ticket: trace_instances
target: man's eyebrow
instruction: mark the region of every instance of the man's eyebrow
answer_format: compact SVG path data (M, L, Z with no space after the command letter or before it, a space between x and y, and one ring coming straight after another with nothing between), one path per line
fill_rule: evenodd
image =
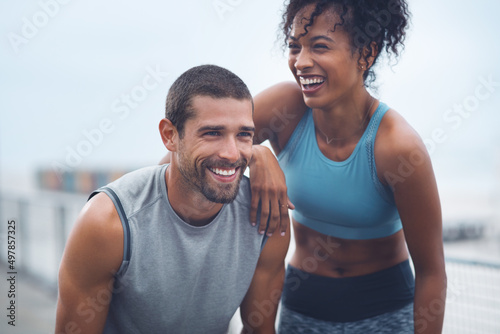
M227 128L223 126L208 125L200 128L196 131L199 133L207 131L219 131L224 130ZM240 127L241 132L242 131L246 131L255 132L255 127L249 126L244 126Z
M224 130L225 128L224 126L220 126L206 125L208 126L204 126L198 129L197 132L212 131L217 131Z
M243 126L239 129L243 131L255 132L255 127Z

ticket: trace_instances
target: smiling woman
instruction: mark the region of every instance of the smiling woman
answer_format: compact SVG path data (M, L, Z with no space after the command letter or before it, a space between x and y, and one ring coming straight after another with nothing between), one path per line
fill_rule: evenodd
M257 133L270 128L274 110L286 110L295 117L281 130L270 133L268 137L280 163L267 163L266 168L250 167L252 193L259 193L267 179L285 179L289 197L295 208L292 216L296 249L290 260L285 282L279 331L286 334L311 332L326 333L348 332L359 333L413 333L415 329L427 333L439 333L442 326L444 311L431 319L426 319L421 311L437 300L444 302L446 287L442 239L440 202L429 156L421 139L400 114L372 96L367 89L375 78L373 67L382 53L397 56L403 44L409 15L406 0L354 1L312 1L290 0L283 16L283 33L289 49L288 64L297 84L284 83L273 86L255 97L255 121ZM420 158L410 173L405 174L402 182L396 183L386 176L399 172L401 159L408 160L416 156ZM408 260L410 253L415 270L415 279ZM264 138L256 138L257 144Z
M338 28L347 33L348 43L343 45L351 50L353 54L357 51L358 61L363 60L365 68L362 78L370 83L377 77L372 69L383 50L390 52L397 56L399 52L398 48L402 46L405 39L409 13L407 4L398 0L380 1L370 5L363 5L363 3L354 3L347 1L324 1L299 1L291 2L283 18L282 29L285 44L289 44L289 39L296 42L298 37L307 36L316 19L327 20L330 24L327 31L335 32ZM329 34L312 36L312 41L321 40L336 43ZM307 4L315 4L314 10L309 12L310 18L304 16ZM295 36L297 25L301 26L304 30L299 36ZM329 49L326 45L318 43L317 48ZM356 7L356 11L351 10L348 5ZM372 56L371 66L366 66ZM289 46L292 50L294 45L290 42ZM325 14L322 19L320 14Z

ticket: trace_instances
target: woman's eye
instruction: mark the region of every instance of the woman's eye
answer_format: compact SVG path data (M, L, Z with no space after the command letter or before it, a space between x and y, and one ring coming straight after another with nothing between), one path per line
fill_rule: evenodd
M289 54L294 55L299 54L301 50L299 46L294 44L293 45L289 45Z
M322 44L317 44L313 46L316 48L325 49L329 48L326 46L328 45Z

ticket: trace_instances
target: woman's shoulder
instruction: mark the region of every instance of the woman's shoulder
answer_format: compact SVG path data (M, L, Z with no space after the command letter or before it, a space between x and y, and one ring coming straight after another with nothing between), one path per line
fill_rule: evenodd
M285 81L276 84L267 88L255 96L255 102L261 104L292 104L301 105L305 107L300 86L296 82L290 81Z
M382 119L377 133L377 137L376 141L383 145L384 147L389 148L392 154L403 153L415 147L415 145L419 146L424 143L417 132L399 112L391 108L389 108Z
M401 167L401 164L420 164L424 161L430 159L425 145L421 137L417 132L400 113L390 107L382 119L376 136L374 153L377 167L377 171L381 180L386 172L397 170Z
M279 83L266 89L254 97L255 110L254 115L254 121L256 128L256 142L260 143L268 139L275 145L282 148L286 143L297 125L308 108L305 104L300 86L295 82L288 81Z

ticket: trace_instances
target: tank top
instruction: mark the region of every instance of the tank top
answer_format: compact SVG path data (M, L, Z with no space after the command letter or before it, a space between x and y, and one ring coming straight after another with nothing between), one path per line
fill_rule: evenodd
M227 331L230 320L242 301L250 285L260 253L266 239L251 224L249 218L251 192L248 178L243 177L236 199L231 203L225 204L215 218L208 225L197 227L187 224L175 212L168 201L165 173L167 165L144 168L127 174L92 194L104 192L111 198L120 217L124 231L124 255L122 264L115 276L115 281L104 333L223 333Z
M289 197L296 207L292 214L296 221L323 234L346 239L373 239L388 236L400 230L402 226L391 189L382 184L377 175L374 154L375 137L382 118L389 108L381 102L372 117L366 129L351 155L346 160L338 162L328 159L320 150L317 143L312 110L307 111L297 126L283 150L278 156L278 161L285 174Z

